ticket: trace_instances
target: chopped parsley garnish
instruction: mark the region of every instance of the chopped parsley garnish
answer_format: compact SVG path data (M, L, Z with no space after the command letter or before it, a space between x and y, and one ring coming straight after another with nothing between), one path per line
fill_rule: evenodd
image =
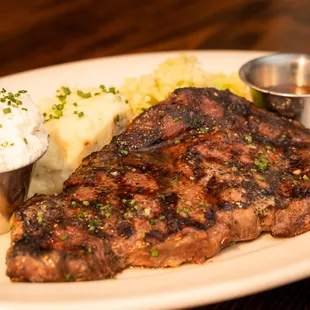
M178 140L175 140L175 144L180 144L180 139L176 139Z
M306 175L303 175L303 179L304 181L308 181L309 179L310 178Z
M246 142L250 144L251 144L253 140L252 137L253 136L247 135L245 137Z
M151 252L151 256L154 257L158 257L159 255L159 254L158 250L153 249Z
M208 133L209 132L209 128L200 128L197 130L201 133Z
M126 99L125 102L127 105L129 101Z
M180 120L180 117L174 117L172 118L175 123L177 121Z
M155 220L153 219L149 219L149 224L151 225L155 225Z
M143 238L145 238L146 233L145 232L141 232L142 239Z
M73 104L74 106L78 106L78 105L75 101Z
M120 116L118 115L116 115L115 120L117 122L121 121L120 120Z
M106 92L106 87L104 85L100 85L101 90L104 92Z
M187 208L183 208L183 210L182 211L187 214L189 211L189 209Z
M238 170L238 168L234 166L233 165L232 170L233 172L237 172Z
M1 129L3 127L1 123L0 126Z
M66 281L72 281L73 280L73 276L70 274L66 274L65 279L66 277Z
M266 171L268 167L269 161L266 157L261 157L257 159L255 159L254 163L258 168L261 172L262 172Z
M11 113L11 108L7 107L9 108L4 108L3 111L4 114L8 114Z
M28 144L28 142L26 138L23 138L25 144Z
M177 176L175 176L171 179L172 183L174 183L175 184L179 182L179 180Z
M90 92L84 93L83 91L79 90L78 89L77 94L78 96L84 99L90 98L91 97L91 93Z
M84 116L84 113L83 112L79 112L78 115L79 119L80 118Z
M67 96L71 94L71 90L67 87L62 87L62 89Z
M233 241L230 243L230 247L234 247L236 244L237 243Z
M14 229L14 225L12 224L9 225L10 230Z
M130 201L129 204L133 206L134 204L135 206L135 202L136 203L134 199Z
M264 177L260 176L259 175L257 179L261 182L263 182L265 180Z
M88 206L89 206L89 201L83 201L83 205Z
M178 214L181 212L180 208L177 208L176 211L177 215Z
M115 87L110 87L109 90L110 93L115 94L116 94L116 92Z
M39 214L38 212L37 219L39 224L41 224L42 223L44 218L44 215L41 211Z
M76 201L71 201L70 205L72 208L76 207Z
M61 242L62 241L66 241L68 239L68 235L66 234L60 237Z
M119 151L121 152L120 153L124 155L128 155L129 151L128 153L128 150L123 149Z

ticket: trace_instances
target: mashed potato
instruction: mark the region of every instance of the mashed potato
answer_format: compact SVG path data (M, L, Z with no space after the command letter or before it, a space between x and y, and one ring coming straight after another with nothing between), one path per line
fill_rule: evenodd
M144 110L168 97L176 88L192 86L195 87L214 87L220 89L229 89L234 93L249 99L250 97L248 90L236 73L230 74L231 75L209 73L203 70L196 57L181 55L180 56L166 60L165 62L161 63L155 71L147 75L141 76L139 79L135 78L130 78L126 79L120 90L126 97L134 115L138 115Z
M111 140L112 136L119 133L127 127L132 118L151 106L167 98L176 88L192 86L197 87L214 87L220 89L229 89L236 94L244 97L249 98L249 92L236 73L230 75L209 73L202 69L196 57L182 55L167 60L159 65L152 73L136 78L127 78L120 89L120 94L113 88L107 89L103 86L98 88L81 90L62 87L57 93L56 98L48 98L39 102L39 107L45 118L45 125L49 134L49 149L45 156L37 163L29 193L30 196L36 193L56 193L61 191L63 183L80 164L83 158L95 151L99 150Z
M66 87L62 87L57 93L56 97L45 99L38 103L39 108L45 119L45 125L49 134L49 148L47 152L38 162L35 169L28 196L31 196L36 193L56 193L61 191L63 183L69 176L80 164L83 158L93 152L101 149L105 144L109 143L113 135L117 134L126 128L130 120L129 107L124 98L119 95L113 87L107 90L102 86L101 88L87 89L70 89Z

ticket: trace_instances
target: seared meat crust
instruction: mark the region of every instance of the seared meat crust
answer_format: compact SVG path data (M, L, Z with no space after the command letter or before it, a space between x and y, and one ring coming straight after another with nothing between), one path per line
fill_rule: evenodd
M186 263L202 263L233 242L256 239L263 231L270 232L273 236L291 237L310 230L310 184L309 145L310 131L297 122L282 118L274 114L257 108L249 102L226 91L220 91L210 88L184 88L177 90L165 101L151 108L135 119L126 132L113 138L111 144L84 159L77 171L67 180L62 194L46 196L38 195L25 202L14 215L11 246L7 254L7 275L14 281L47 282L99 280L113 276L128 266L163 267L174 267Z

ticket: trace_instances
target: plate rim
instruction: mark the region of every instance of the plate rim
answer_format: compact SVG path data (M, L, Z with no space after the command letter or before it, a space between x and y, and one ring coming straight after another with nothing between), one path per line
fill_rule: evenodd
M291 266L289 271L284 272L280 267L274 272L277 276L275 280L275 275L268 280L268 284L259 283L259 279L257 280L256 287L245 287L242 292L232 292L225 297L217 295L208 300L204 299L206 287L190 289L186 289L173 292L154 292L144 296L136 296L122 300L123 304L113 305L108 300L109 309L116 308L120 309L124 306L124 302L129 302L127 309L139 309L136 303L140 300L140 306L144 306L152 300L156 299L156 309L166 309L168 305L170 309L188 306L196 306L208 303L214 303L232 298L240 297L258 292L263 290L272 288L310 276L310 257L301 263L297 262ZM140 57L167 56L167 57L180 54L193 54L206 57L211 54L224 55L256 55L270 53L274 53L274 51L236 50L176 50L174 51L165 51L145 53L134 53L104 57L100 57L69 62L47 66L15 73L0 77L0 82L8 78L11 79L19 78L24 75L39 74L43 74L47 71L65 67L80 65L97 62L109 62L110 60L139 58ZM44 305L45 308L50 309L56 307L67 309L81 309L87 304L93 303L93 306L100 308L107 305L107 300L76 302L70 302L70 305L53 301L48 305L44 303L21 300L17 300L11 301L6 298L6 301L1 298L0 305L8 309L16 309L20 306L34 309L38 309ZM22 289L28 285L34 287L41 286L56 286L60 289L65 285L75 285L73 284L22 284L0 283L0 296L4 296L1 292L7 285L16 287ZM310 233L307 233L294 238L289 239L284 243L310 238ZM189 293L196 296L195 302L186 299ZM83 282L77 284L87 286L91 283L98 283L96 282ZM265 248L258 251L261 253L269 252L271 249ZM229 262L234 261L238 263L240 256L229 260ZM273 247L283 247L285 243L281 244L272 246ZM166 300L158 301L159 297L162 297ZM152 279L160 275L151 275ZM290 274L291 270L294 266L294 272ZM127 281L132 279L118 280L119 281ZM250 255L250 254L241 255L244 257ZM310 252L310 248L305 250Z

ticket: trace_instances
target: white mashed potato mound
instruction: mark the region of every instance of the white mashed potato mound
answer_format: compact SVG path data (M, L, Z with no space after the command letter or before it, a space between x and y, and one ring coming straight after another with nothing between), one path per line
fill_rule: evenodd
M201 65L195 56L180 55L173 58L169 58L158 66L151 74L144 75L139 78L130 78L126 79L120 90L127 98L132 111L135 116L151 106L167 98L176 88L187 87L214 87L218 89L227 89L240 96L250 99L249 90L241 80L237 73L226 74L220 73L211 73L202 69Z
M93 152L100 150L103 146L109 143L112 137L125 129L129 123L130 119L130 109L124 98L117 93L114 88L107 90L102 86L101 88L85 89L74 89L66 87L62 87L54 98L48 98L39 102L39 107L46 120L45 125L49 134L49 148L47 152L37 163L33 176L28 196L30 197L36 193L42 193L47 194L60 192L63 187L63 183L70 175L81 163L84 158Z

